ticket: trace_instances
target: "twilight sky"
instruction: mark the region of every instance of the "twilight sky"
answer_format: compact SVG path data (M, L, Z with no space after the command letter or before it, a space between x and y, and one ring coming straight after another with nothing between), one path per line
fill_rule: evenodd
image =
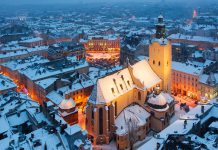
M163 1L161 0L0 0L0 4L38 4L55 3L72 3L89 2L111 2L109 1L114 2L125 2L129 1L134 2L138 1L138 2L155 1ZM169 1L174 2L172 1L178 2L178 1L195 2L200 2L211 1L213 2L218 1L218 0L163 0L165 1Z

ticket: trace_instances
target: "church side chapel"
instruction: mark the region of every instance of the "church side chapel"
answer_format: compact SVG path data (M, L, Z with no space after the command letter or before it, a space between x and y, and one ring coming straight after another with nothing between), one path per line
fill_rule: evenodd
M174 112L174 99L170 96L171 91L170 87L171 81L171 43L166 39L165 30L165 25L163 20L163 16L159 16L157 25L156 26L156 35L149 47L149 61L145 60L140 61L134 64L130 64L127 60L127 67L115 73L99 79L90 96L87 105L86 112L87 116L86 121L86 125L88 133L94 144L108 144L113 138L116 142L118 149L127 149L132 147L134 143L145 138L147 134L150 130L157 132L161 131L169 125L169 121Z

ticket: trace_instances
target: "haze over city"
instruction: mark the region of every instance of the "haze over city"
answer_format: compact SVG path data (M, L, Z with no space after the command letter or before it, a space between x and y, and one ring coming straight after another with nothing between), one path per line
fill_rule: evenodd
M9 150L13 149L26 150L173 150L218 150L218 144L218 11L218 0L213 0L0 0L0 149Z

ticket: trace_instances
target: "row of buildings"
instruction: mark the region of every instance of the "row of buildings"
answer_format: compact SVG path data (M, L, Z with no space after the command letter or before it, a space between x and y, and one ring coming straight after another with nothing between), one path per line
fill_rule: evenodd
M0 131L0 137L1 149L68 149L72 150L79 149L89 150L92 149L91 141L88 140L87 136L87 132L82 130L80 126L76 125L71 126L66 123L63 119L58 113L58 109L55 105L50 102L45 102L45 107L40 106L37 102L34 101L24 94L12 91L5 93L0 95L0 109L1 107L0 116L0 122L1 126Z
M139 150L150 149L155 149L159 150L166 149L196 149L194 148L207 149L213 150L217 149L217 132L218 130L217 125L217 121L218 119L216 113L217 115L218 110L217 99L213 99L210 103L198 105L185 115L181 115L178 120L177 120L162 131L153 137L147 142L138 148Z
M49 61L49 60L41 56L32 56L25 59L17 60L10 61L2 65L2 73L7 76L11 78L18 86L18 90L25 93L40 104L43 105L43 102L49 100L54 103L57 107L62 108L63 114L67 111L69 111L69 114L62 115L70 125L78 121L77 114L76 104L74 100L69 100L69 103L75 103L75 105L71 105L71 107L63 109L61 105L65 105L63 101L66 99L71 99L65 95L65 91L58 91L58 89L66 86L73 90L69 95L72 94L72 98L75 98L77 104L81 103L78 99L84 100L85 95L86 91L84 89L82 93L78 90L91 87L93 84L89 78L84 74L88 73L88 65L85 60L77 61L76 57L70 57L53 61ZM82 86L76 90L74 86L77 83L82 85ZM59 97L54 96L56 92L58 96L59 94ZM81 79L77 77L81 74ZM77 81L71 82L77 78ZM52 94L52 97L48 96ZM83 84L88 84L86 85L83 86Z
M57 112L69 125L77 124L80 117L78 113L80 108L85 108L86 120L86 128L88 131L88 137L96 144L108 143L112 139L116 139L116 144L119 149L131 148L136 141L145 139L147 133L151 130L158 132L169 126L169 120L174 112L174 100L170 93L187 96L197 100L211 99L217 96L217 88L218 82L216 68L216 62L208 60L201 62L201 56L192 61L184 61L186 54L193 54L195 48L216 47L217 41L209 37L202 41L203 45L196 43L199 37L195 36L187 39L186 35L178 37L184 41L176 40L177 33L171 35L170 40L166 39L167 34L162 16L159 16L156 28L156 36L153 38L154 31L142 29L138 31L132 30L112 29L105 31L100 31L107 36L92 36L97 34L90 31L91 29L86 26L80 29L84 31L69 40L47 44L42 41L41 35L25 39L21 38L17 42L9 44L9 46L3 47L0 53L1 67L1 73L6 76L10 77L17 85L17 90L27 94L34 100L40 103L43 107L47 107L47 103L53 107L57 107ZM74 28L73 24L56 23L49 32L58 32L70 26L70 30ZM149 55L149 60L142 60L136 63L135 58L144 54ZM174 54L180 56L180 52L182 54L180 62L171 61ZM178 46L177 42L186 44L185 53ZM125 67L121 68L112 65L118 65L121 59ZM115 31L121 33L120 36L112 36L108 33L115 35ZM97 69L91 66L100 66L94 74L92 69ZM214 55L210 53L204 56L210 58L209 54ZM123 35L127 35L124 40ZM2 82L3 87L6 82ZM212 68L213 72L209 73ZM146 38L142 37L146 34ZM129 57L129 61L125 60Z

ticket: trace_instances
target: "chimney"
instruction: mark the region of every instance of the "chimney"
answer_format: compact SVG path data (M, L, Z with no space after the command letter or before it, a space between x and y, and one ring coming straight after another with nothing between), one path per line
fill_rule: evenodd
M72 89L72 85L70 83L69 85L69 89Z
M58 87L58 82L61 80L59 78L55 80L57 81L54 82L54 90L57 91Z
M202 105L201 108L201 113L204 113L204 105Z

